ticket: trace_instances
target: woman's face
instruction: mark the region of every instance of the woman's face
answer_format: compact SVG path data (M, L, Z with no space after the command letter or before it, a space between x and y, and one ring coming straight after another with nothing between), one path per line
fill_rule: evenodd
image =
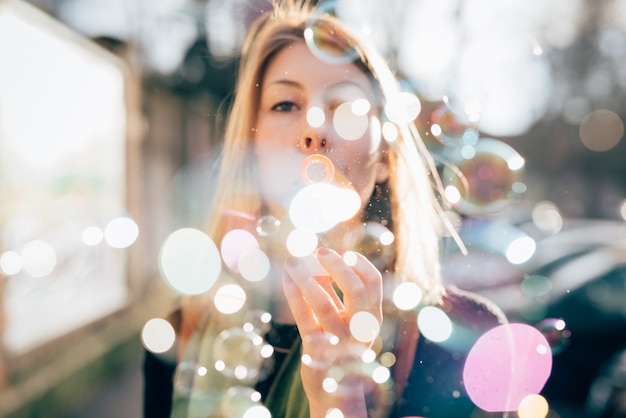
M359 67L352 63L336 65L327 63L315 57L304 42L295 42L279 51L270 62L262 79L260 100L254 134L254 149L258 164L261 191L266 199L287 203L294 193L309 182L331 182L352 188L361 198L361 211L371 195L375 183L384 181L388 174L387 158L382 152L378 104L370 79ZM323 169L321 173L316 172L316 164ZM334 173L331 178L324 176Z

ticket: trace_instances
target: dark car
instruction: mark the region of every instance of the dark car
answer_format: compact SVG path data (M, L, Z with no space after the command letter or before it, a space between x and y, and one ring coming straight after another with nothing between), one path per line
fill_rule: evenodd
M537 327L551 344L553 356L552 372L542 392L552 411L563 417L626 417L626 222L599 220L564 220L557 231L547 232L538 228L532 220L516 223L484 219L466 219L458 230L468 249L468 255L463 255L452 247L444 257L443 270L444 280L457 286L483 295L497 303L505 312L511 322L522 322Z

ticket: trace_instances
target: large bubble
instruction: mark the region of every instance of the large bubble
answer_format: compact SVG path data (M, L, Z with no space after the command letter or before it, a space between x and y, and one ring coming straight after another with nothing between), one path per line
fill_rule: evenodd
M167 283L176 291L183 294L194 295L204 293L214 285L221 271L221 259L218 249L208 235L196 229L190 228L183 228L171 233L162 246L160 256L160 264L161 272Z
M289 208L289 215L292 222L296 228L307 230L316 233L326 232L335 226L340 222L350 219L357 213L360 208L361 204L360 196L352 189L338 187L330 184L322 183L314 183L300 190L293 199Z
M473 402L481 408L489 412L508 411L516 411L527 396L540 393L550 374L552 366L552 355L549 344L544 335L535 328L525 324L514 324L501 325L492 329L481 336L468 353L463 373L463 377L468 394Z
M476 215L496 212L504 208L513 200L517 199L526 189L522 181L523 170L525 162L519 153L507 144L501 141L489 138L480 138L475 145L466 144L456 150L455 154L451 159L454 165L445 167L443 173L443 179L446 190L446 196L458 196L451 201L460 212L470 215Z
M337 11L335 1L323 2L319 7L317 7L304 32L305 41L312 54L323 61L332 64L342 64L349 63L358 58L358 52L354 46L348 41L342 31L325 22L324 18L328 16L337 16Z

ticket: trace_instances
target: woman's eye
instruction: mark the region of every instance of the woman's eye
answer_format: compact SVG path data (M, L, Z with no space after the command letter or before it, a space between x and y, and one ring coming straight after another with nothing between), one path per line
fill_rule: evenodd
M288 101L284 101L276 104L272 107L273 112L274 111L283 112L289 112L295 110L297 106L296 105L295 103Z

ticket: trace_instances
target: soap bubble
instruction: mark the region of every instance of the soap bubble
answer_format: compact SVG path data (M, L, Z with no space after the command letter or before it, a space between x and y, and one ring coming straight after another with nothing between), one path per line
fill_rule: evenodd
M548 342L553 355L559 354L569 345L571 333L566 327L566 324L564 320L556 318L546 318L539 322L535 327L541 332Z
M238 327L233 327L221 332L215 340L213 346L213 357L215 369L226 376L235 378L244 382L250 382L258 378L264 358L263 353L263 349L266 344L261 336L255 332L247 332Z

